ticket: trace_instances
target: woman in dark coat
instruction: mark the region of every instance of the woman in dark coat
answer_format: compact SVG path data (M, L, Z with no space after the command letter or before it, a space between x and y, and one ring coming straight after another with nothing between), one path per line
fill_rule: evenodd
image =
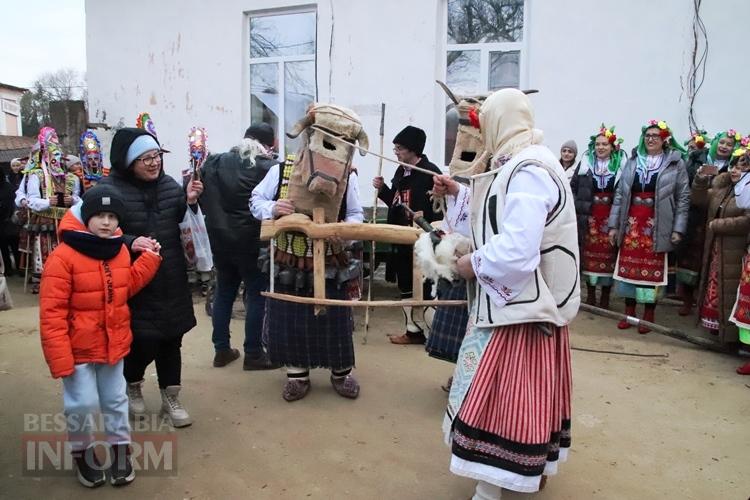
M710 176L704 174L705 166L699 169L693 184L691 198L694 205L707 209L706 235L701 270L699 303L701 324L712 333L719 336L721 343L738 342L738 329L729 320L736 297L742 269L742 260L745 253L747 237L750 232L750 219L745 210L737 206L734 187L747 167L744 162L740 166L735 158L729 171L718 175L712 182Z
M162 161L163 152L156 138L144 129L125 128L118 131L113 138L110 157L112 168L109 176L101 179L100 183L112 186L118 191L125 204L127 216L120 226L132 251L159 245L163 262L153 281L129 302L133 335L133 343L124 363L124 374L128 385L129 407L131 414L138 416L145 413L145 405L141 391L146 367L155 361L162 402L162 413L168 416L176 428L192 424L190 417L178 399L181 383L181 348L182 336L196 325L192 302L187 281L186 264L180 237L179 223L183 220L187 207L185 191L173 178L165 174ZM202 189L200 182L194 181L187 189L187 201L195 204Z

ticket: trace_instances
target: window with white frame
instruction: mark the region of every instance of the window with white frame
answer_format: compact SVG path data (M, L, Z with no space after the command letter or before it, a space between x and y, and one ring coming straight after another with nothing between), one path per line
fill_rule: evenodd
M447 0L447 26L446 83L456 95L472 95L489 92L502 88L519 87L521 78L521 59L523 51L524 16L524 0ZM451 103L448 108L446 118L446 163L449 161L455 144L455 139L458 122L458 116Z
M250 14L249 19L250 57L249 63L250 97L250 123L266 122L273 126L276 132L279 150L282 154L296 151L299 139L291 140L284 135L284 131L290 129L296 121L304 115L308 106L316 97L316 73L315 69L316 39L316 12L312 10L299 10L257 14Z

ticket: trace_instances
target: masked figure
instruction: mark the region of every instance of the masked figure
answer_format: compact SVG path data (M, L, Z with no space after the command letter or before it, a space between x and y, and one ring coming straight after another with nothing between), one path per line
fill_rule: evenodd
M82 171L80 177L84 190L87 190L94 186L105 176L109 174L109 168L105 167L103 157L101 144L95 132L91 130L86 130L81 136L79 143L79 156L82 167Z

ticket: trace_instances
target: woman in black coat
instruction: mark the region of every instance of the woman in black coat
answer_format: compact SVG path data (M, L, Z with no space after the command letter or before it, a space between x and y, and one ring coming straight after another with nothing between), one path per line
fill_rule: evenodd
M129 407L131 414L138 416L145 413L145 405L141 391L146 367L155 361L162 402L162 413L168 416L176 428L192 424L190 417L178 399L181 383L181 344L183 335L196 325L187 279L186 264L180 237L179 224L184 218L188 203L195 204L202 189L200 182L195 181L188 186L187 195L179 183L164 173L162 160L163 152L156 138L145 130L133 128L125 128L118 131L113 138L110 157L112 168L109 176L103 178L99 183L112 186L118 191L125 204L127 215L120 225L128 245L133 251L158 245L163 259L160 269L151 283L129 301L133 341L130 352L124 361L124 374L128 385Z

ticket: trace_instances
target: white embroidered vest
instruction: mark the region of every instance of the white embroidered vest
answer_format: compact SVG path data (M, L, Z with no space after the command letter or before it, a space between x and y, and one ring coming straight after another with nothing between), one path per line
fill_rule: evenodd
M503 232L498 225L502 219L508 185L511 179L521 166L531 164L544 168L555 182L560 194L558 203L548 215L540 248L540 263L533 276L521 293L501 308L496 305L478 282L474 281L474 287L469 286L469 298L475 324L482 327L495 327L522 323L545 322L561 326L567 325L576 316L580 304L579 261L576 215L573 196L563 168L548 148L538 145L532 145L523 150L498 169L472 177L471 227L474 246L480 249L492 236Z

